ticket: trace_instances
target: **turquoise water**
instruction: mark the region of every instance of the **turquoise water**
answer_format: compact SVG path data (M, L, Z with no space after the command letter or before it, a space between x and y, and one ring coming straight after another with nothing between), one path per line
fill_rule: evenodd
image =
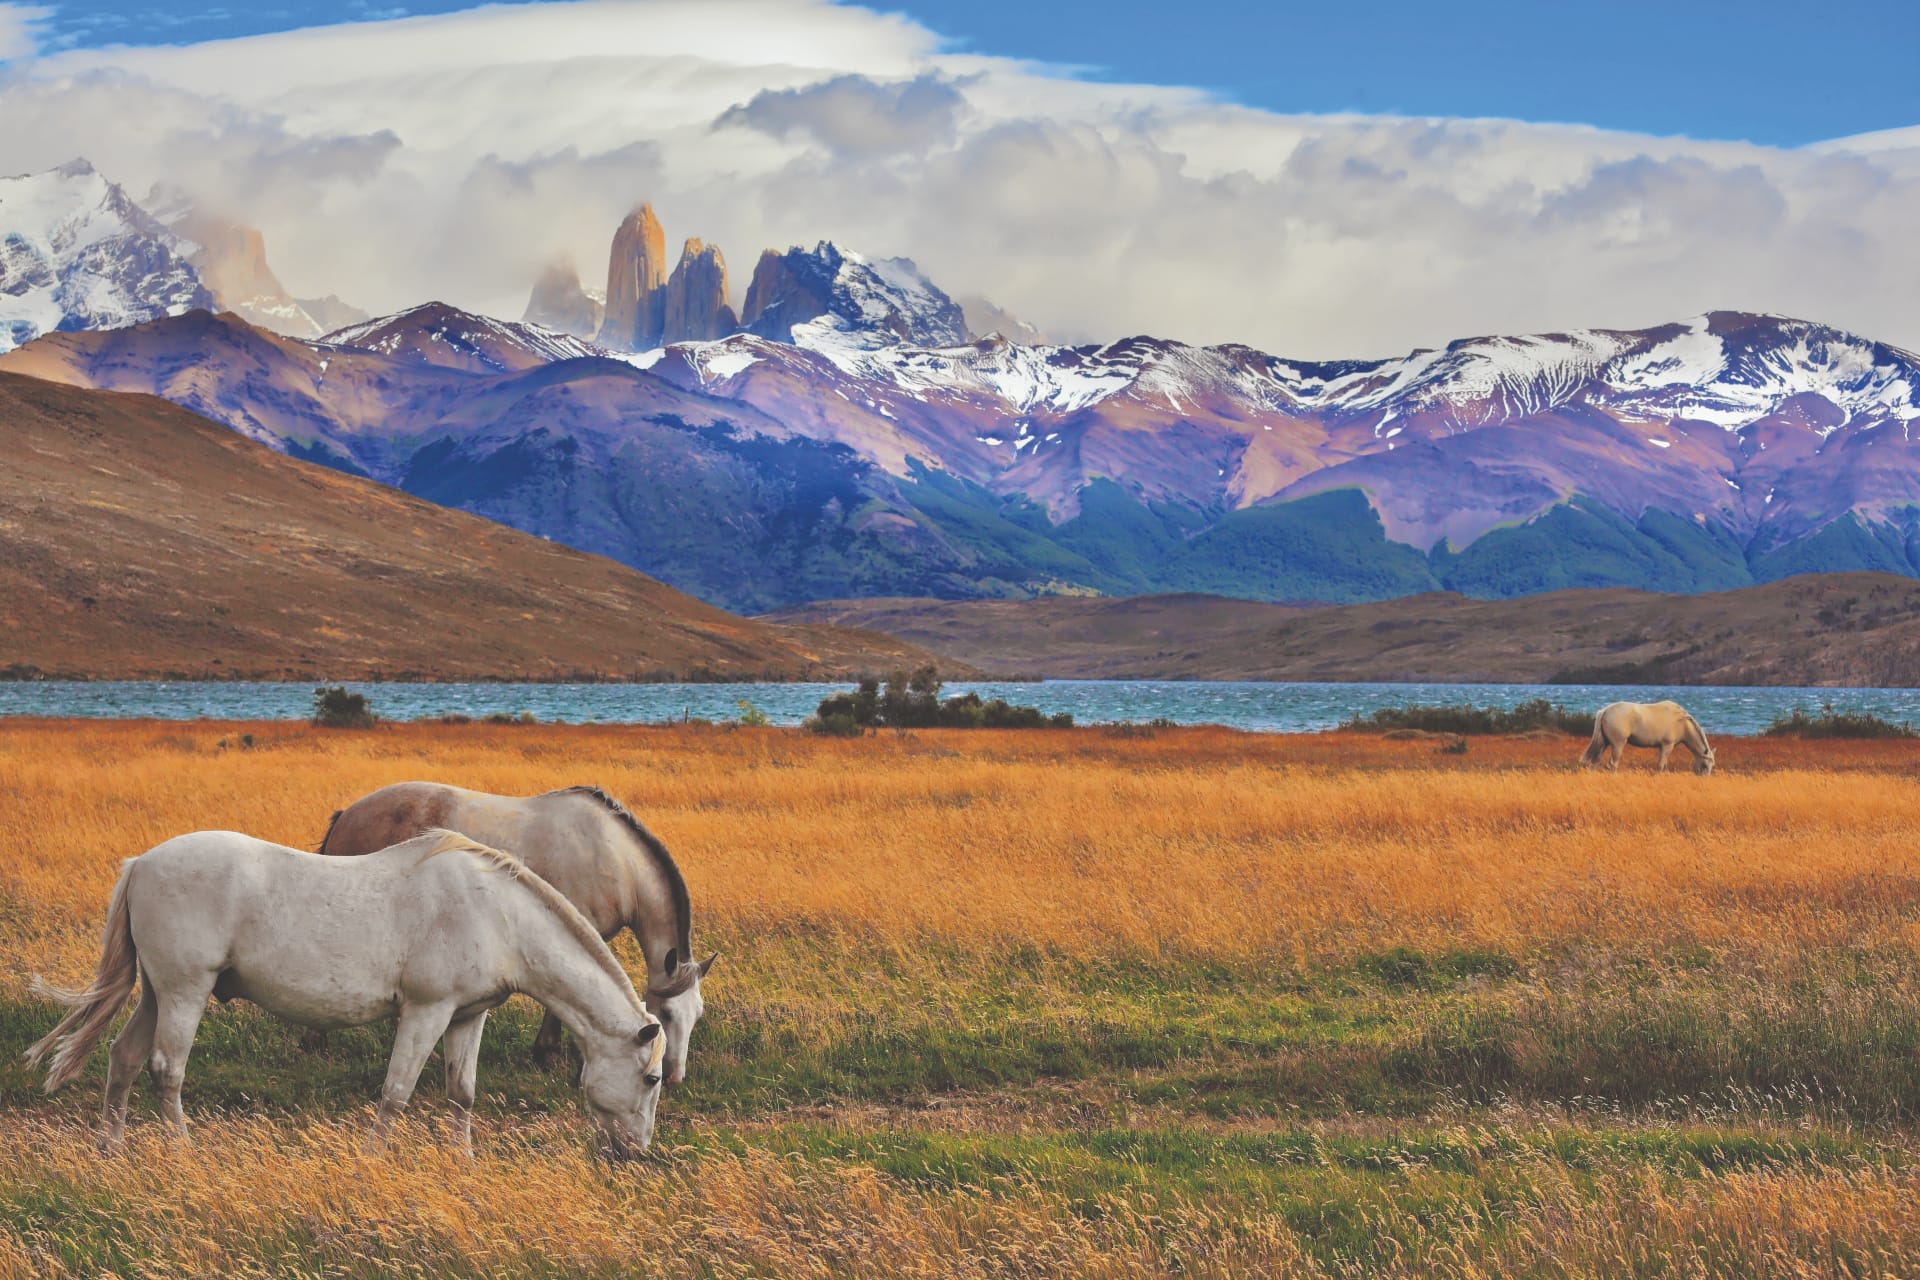
M1488 684L1289 683L1138 681L955 682L946 693L976 692L1053 712L1069 711L1079 723L1168 719L1180 723L1215 723L1248 730L1294 732L1326 729L1351 716L1387 706L1457 704L1509 706L1541 696L1579 710L1618 700L1683 702L1712 733L1751 734L1796 705L1816 709L1823 704L1920 724L1920 690L1643 686L1549 686ZM542 721L641 723L691 718L738 719L743 699L779 725L797 724L829 693L850 687L842 684L422 684L370 683L349 686L366 694L378 715L397 721L450 714L531 713ZM99 682L0 682L0 716L125 717L172 719L306 719L311 710L312 685L279 683Z

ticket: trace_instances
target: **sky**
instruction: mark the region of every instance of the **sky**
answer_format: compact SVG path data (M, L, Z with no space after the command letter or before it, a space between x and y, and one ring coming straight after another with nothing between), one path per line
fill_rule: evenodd
M1342 5L904 0L868 8L819 0L589 0L470 9L457 3L179 6L132 0L60 0L0 6L0 172L35 171L83 153L138 199L159 183L266 233L269 259L296 294L334 293L379 312L435 297L513 318L543 263L570 257L590 281L603 274L610 230L636 200L652 199L672 238L700 235L729 254L736 301L758 250L827 238L872 255L908 254L951 294L982 294L1061 338L1086 341L1143 332L1201 342L1239 341L1300 358L1381 356L1481 333L1650 325L1721 307L1790 312L1920 348L1920 317L1908 303L1920 274L1920 93L1907 65L1920 45L1920 5L1862 1L1569 5L1507 0Z

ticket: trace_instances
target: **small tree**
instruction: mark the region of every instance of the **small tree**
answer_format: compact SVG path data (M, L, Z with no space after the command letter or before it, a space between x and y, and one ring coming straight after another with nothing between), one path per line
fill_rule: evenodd
M315 726L330 728L370 728L375 724L376 718L365 695L350 691L339 685L315 689L312 722Z

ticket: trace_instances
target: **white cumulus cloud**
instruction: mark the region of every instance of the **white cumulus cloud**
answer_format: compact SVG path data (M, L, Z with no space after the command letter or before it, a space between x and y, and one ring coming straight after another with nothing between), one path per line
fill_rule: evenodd
M38 52L40 42L39 31L40 25L51 13L43 7L0 2L0 63L30 58Z
M83 154L138 195L164 181L265 232L275 268L298 294L333 292L380 311L431 298L516 316L539 266L570 252L590 282L603 270L611 228L634 202L652 199L671 233L716 241L743 274L761 249L828 238L874 255L909 255L952 293L984 295L1055 334L1098 338L1143 332L1204 342L1241 341L1296 358L1383 355L1477 333L1651 324L1723 306L1800 314L1920 348L1920 318L1907 302L1920 254L1909 228L1920 197L1920 149L1911 130L1792 150L1506 121L1279 115L1222 102L1189 88L1087 82L1048 66L950 52L937 34L903 17L819 0L582 0L338 26L180 47L70 52L15 60L0 75L0 169L18 173ZM0 6L0 57L13 28Z

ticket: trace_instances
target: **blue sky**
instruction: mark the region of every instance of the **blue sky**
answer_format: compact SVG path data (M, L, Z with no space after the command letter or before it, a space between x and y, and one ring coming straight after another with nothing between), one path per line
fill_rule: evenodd
M1311 4L1218 0L1103 0L885 0L871 7L906 13L970 51L1074 65L1088 78L1203 87L1231 100L1280 112L1358 112L1570 122L1638 132L1786 146L1920 123L1920 81L1913 64L1920 47L1920 4L1909 0L1743 0L1619 0L1577 5L1561 0L1352 0ZM61 42L83 46L181 43L398 14L440 13L473 7L458 0L313 4L156 4L148 0L54 0L46 30Z

